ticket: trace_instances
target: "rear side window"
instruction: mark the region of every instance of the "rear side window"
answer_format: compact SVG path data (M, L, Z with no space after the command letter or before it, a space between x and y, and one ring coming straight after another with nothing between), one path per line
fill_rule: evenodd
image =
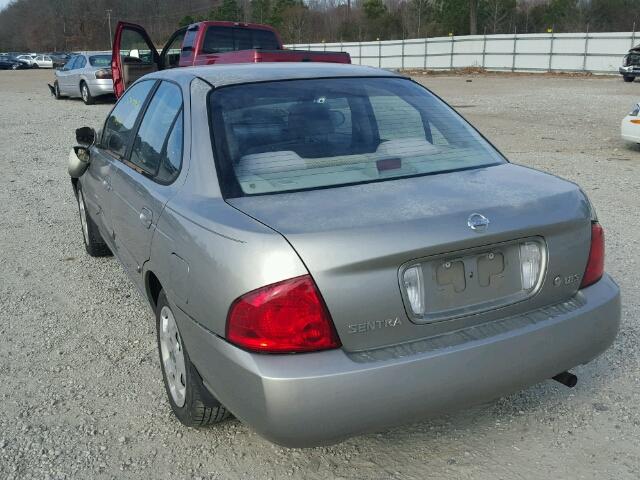
M180 168L182 155L182 99L180 87L168 82L163 82L156 91L144 115L134 142L130 162L150 176L155 176L161 183L169 183L176 178Z
M155 82L151 80L137 83L127 90L118 102L107 119L104 129L102 140L102 147L118 157L124 156L133 134L133 130L134 126L147 97Z
M86 58L83 56L79 56L77 60L74 65L74 69L78 69L83 68L86 66Z
M276 50L280 48L279 43L274 33L268 30L240 28L241 27L209 27L206 32L203 44L202 52L206 54L222 53L226 52L249 49Z

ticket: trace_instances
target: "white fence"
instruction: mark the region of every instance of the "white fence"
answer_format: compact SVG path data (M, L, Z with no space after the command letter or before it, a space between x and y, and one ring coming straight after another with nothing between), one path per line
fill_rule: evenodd
M617 73L623 57L640 37L636 32L617 32L613 33L570 33L514 34L437 37L431 38L382 41L336 43L294 44L287 48L321 51L344 51L350 53L353 63L391 69L449 69L469 67L480 67L490 70L515 71L557 71L572 72Z

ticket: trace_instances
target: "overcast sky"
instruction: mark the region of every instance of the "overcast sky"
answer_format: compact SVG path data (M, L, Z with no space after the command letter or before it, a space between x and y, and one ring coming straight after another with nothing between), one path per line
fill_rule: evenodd
M0 10L1 10L11 1L13 0L0 0Z

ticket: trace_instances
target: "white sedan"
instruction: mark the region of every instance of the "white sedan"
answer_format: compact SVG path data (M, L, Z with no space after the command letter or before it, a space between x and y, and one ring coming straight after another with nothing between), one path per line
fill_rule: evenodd
M43 68L53 68L53 63L52 58L48 55L37 55L34 60L34 67Z
M627 141L636 143L640 143L640 104L635 104L631 112L622 120L621 127L621 137Z
M35 63L35 55L25 54L16 57L17 59L22 61L26 63L31 67L34 67Z

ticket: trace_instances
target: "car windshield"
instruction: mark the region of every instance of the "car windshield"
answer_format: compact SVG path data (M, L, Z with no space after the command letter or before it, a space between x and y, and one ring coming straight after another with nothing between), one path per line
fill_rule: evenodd
M89 62L91 66L96 67L110 67L111 63L111 55L94 55L89 57Z
M225 197L273 193L363 183L447 172L493 165L506 161L474 129L450 108L426 89L407 79L397 78L335 78L268 82L230 86L214 90L209 99L220 184Z

